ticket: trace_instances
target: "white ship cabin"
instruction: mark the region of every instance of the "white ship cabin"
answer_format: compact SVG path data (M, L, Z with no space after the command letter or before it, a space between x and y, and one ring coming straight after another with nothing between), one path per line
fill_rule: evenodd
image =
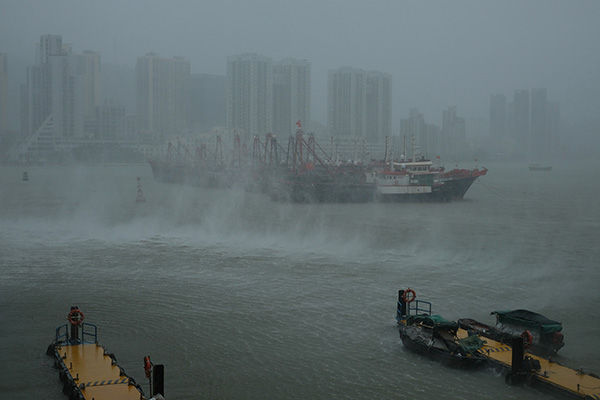
M430 170L433 163L429 160L422 160L418 161L414 161L392 162L392 170L395 172L407 172L413 174L425 174L430 173Z

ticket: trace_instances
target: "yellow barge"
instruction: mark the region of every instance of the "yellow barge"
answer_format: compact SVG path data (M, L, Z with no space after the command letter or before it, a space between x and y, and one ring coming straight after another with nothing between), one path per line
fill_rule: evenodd
M59 376L63 384L63 393L68 396L69 400L147 400L140 385L117 364L116 357L97 342L97 325L83 322L84 316L79 307L72 307L67 318L70 324L64 324L57 327L54 342L47 348L47 354L55 359L55 366L59 371ZM152 399L163 399L164 389L163 377L164 369L162 365L152 366L148 358L144 358L146 374L150 379L150 372L154 372L152 391L155 395Z
M566 366L562 365L551 358L545 358L531 353L525 352L524 359L529 360L536 360L539 364L539 369L526 370L524 377L527 382L534 386L541 384L554 391L558 391L576 398L600 400L600 378L594 375L585 373L581 370L576 370ZM477 335L485 343L479 351L487 357L492 362L508 371L512 371L513 348L509 345L489 338L481 335ZM457 338L462 339L468 337L468 330L458 328L457 333Z
M465 360L472 356L464 351L460 354L461 344L467 340L472 344L474 335L478 339L480 344L473 355L472 359L483 356L487 359L487 363L504 370L507 383L514 384L524 382L572 398L588 400L600 400L600 377L594 374L586 373L580 369L574 369L556 362L550 357L543 357L526 351L523 337L518 336L513 338L510 344L499 341L482 334L470 332L458 325L449 331L453 334L448 335L448 328L437 335L443 337L451 336L453 343L449 343L444 357ZM397 314L396 318L401 328L411 322L411 316L431 317L431 302L417 300L413 290L399 290ZM423 331L423 338L430 334L432 339L436 336L436 328L431 323L427 326L423 325L423 320L419 320L420 327ZM420 348L421 352L431 351L431 347L427 349L427 344L431 345L432 341ZM419 349L418 344L412 343L412 347Z

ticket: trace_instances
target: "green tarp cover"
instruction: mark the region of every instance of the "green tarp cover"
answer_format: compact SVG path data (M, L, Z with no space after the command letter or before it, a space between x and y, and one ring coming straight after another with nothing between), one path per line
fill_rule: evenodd
M549 319L544 316L534 312L526 310L513 310L511 311L495 311L491 314L496 314L498 318L498 321L504 324L508 324L517 325L529 328L538 329L545 334L562 331L562 323Z
M439 315L412 315L407 320L408 325L420 322L437 328L452 329L458 329L458 324L453 321L449 321L445 319Z
M467 354L474 353L483 346L485 342L476 335L474 335L458 340L458 344L463 351L463 352Z

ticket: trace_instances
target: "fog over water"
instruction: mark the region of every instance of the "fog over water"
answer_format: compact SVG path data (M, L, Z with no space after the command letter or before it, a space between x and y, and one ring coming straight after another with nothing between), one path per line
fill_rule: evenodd
M115 352L120 364L140 382L144 382L141 358L146 354L167 366L166 389L169 399L219 398L429 398L540 399L544 396L532 389L506 386L502 377L491 371L468 372L450 369L406 351L400 341L394 319L397 288L414 287L421 299L433 300L434 311L449 318L472 317L491 324L490 310L526 307L563 322L566 346L560 351L560 360L571 366L600 371L597 338L600 334L598 249L596 237L599 227L598 185L591 185L598 164L580 163L545 173L528 172L524 165L490 165L490 174L474 184L463 202L419 204L289 204L272 202L262 195L198 188L154 182L148 166L47 167L29 169L30 181L22 182L20 167L1 168L0 225L0 283L1 349L5 361L0 388L12 398L63 398L54 368L43 352L71 304L78 304L86 313L87 320L100 325L99 341ZM140 175L147 203L135 204L135 178Z
M78 305L99 329L99 342L116 354L119 364L146 389L142 360L145 355L166 366L166 399L541 399L547 396L529 387L509 387L498 372L454 370L410 352L401 343L395 319L397 289L412 287L420 299L433 301L433 311L451 320L466 317L493 324L490 311L525 308L562 322L566 346L558 352L560 363L600 374L600 245L600 161L600 0L479 1L305 0L142 1L0 0L0 51L9 71L0 73L0 119L0 161L0 393L9 399L63 399L60 381L45 350L72 305ZM310 121L302 121L307 138L314 125L321 146L334 148L333 132L328 132L328 72L346 66L392 76L390 114L395 156L400 152L400 125L425 137L441 139L428 151L439 150L448 170L462 160L461 168L488 167L461 201L421 203L300 204L273 201L266 195L234 189L213 189L156 181L148 164L138 163L150 154L175 165L195 152L206 170L219 166L216 135L223 133L225 163L234 165L236 126L224 128L227 57L254 52L277 62L288 57L309 61ZM74 55L90 49L101 57L93 117L98 119L100 105L115 105L119 130L103 133L92 117L78 132L58 131L58 122L44 124L40 102L74 106L85 85L79 73L67 76L61 68L36 66L35 51L42 35L58 35ZM194 97L177 97L192 115L178 132L157 132L137 126L147 95L136 91L136 61L149 52L188 60L195 83ZM498 113L502 134L492 137L491 94L500 94ZM359 138L343 132L348 154L358 157ZM29 90L29 97L20 97L27 67L36 67ZM533 159L538 146L533 132L542 135L548 148ZM147 202L135 203L138 176ZM529 171L528 162L539 162L553 171ZM249 131L239 147L246 146L249 164L252 141ZM286 133L275 132L283 159ZM21 122L40 134L26 137ZM365 162L380 154L360 150ZM210 90L218 91L220 101L210 102ZM444 110L453 122L442 126ZM528 90L519 103L516 90Z

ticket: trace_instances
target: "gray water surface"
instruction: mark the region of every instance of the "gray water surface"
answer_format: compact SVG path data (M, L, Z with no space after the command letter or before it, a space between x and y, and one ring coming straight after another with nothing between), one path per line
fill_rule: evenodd
M598 164L555 165L552 172L529 172L526 165L488 165L490 172L472 186L464 201L448 203L402 204L283 204L240 191L212 190L154 182L148 166L28 167L30 182L20 181L24 167L0 167L0 181L0 392L12 399L64 399L56 372L45 352L57 325L64 323L70 304L80 305L88 321L99 325L99 341L117 356L120 365L146 388L142 358L148 353L155 363L165 363L167 399L387 399L391 398L500 399L540 399L546 396L530 388L506 386L501 376L489 370L467 372L448 368L403 349L394 320L397 289L413 287L420 299L433 301L434 311L450 319L469 317L492 323L491 310L525 307L563 322L566 346L560 351L562 363L600 373L600 280L598 235L600 231ZM136 176L141 176L147 203L135 204Z

